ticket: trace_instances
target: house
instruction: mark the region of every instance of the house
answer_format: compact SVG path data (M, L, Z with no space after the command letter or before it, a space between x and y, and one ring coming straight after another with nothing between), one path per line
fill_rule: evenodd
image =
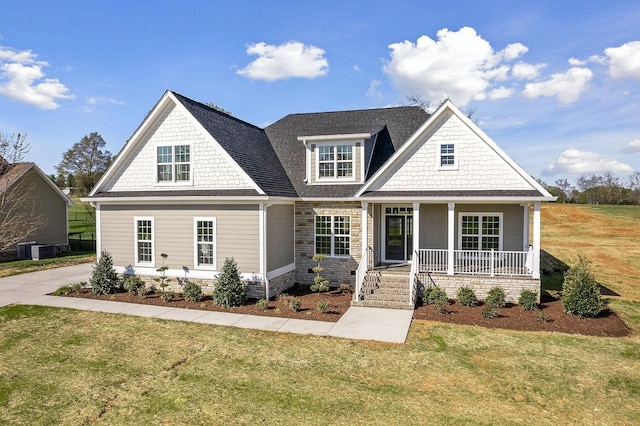
M16 163L10 164L0 157L0 249L3 253L1 260L14 260L18 254L16 243L34 242L39 245L38 249L39 257L52 256L68 246L68 208L72 203L36 164L29 162Z
M413 307L420 285L441 285L452 297L459 285L470 285L481 298L491 286L501 285L513 301L523 289L540 290L540 204L555 199L448 100L430 115L417 106L289 115L263 129L168 90L150 112L87 198L97 207L98 249L109 250L120 272L135 273L148 278L156 275L162 261L160 253L167 253L168 275L211 285L225 258L233 256L248 283L251 297L272 297L296 283L313 283L314 253L326 254L323 275L335 286L342 284L355 286L354 304L368 306ZM380 270L391 265L408 265Z

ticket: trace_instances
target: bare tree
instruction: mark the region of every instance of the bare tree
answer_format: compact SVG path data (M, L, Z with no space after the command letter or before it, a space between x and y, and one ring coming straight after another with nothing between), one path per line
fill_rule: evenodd
M629 188L633 191L635 192L637 198L636 199L637 204L640 205L640 172L636 171L628 177L629 183Z
M31 169L33 165L29 163L20 163L29 151L31 146L26 142L26 134L15 134L8 136L0 133L0 250L6 250L19 242L23 241L36 231L46 225L46 217L42 209L38 209L38 201L35 189L35 183L24 178L28 173L32 173Z
M555 183L557 187L561 190L562 194L561 193L562 199L562 203L565 203L566 197L571 194L572 186L568 181L567 179L557 179Z

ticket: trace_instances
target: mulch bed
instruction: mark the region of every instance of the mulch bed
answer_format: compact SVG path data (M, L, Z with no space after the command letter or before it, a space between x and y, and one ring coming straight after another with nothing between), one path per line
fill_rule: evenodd
M562 301L545 293L538 315L535 311L524 311L519 305L509 305L500 309L497 317L489 319L482 317L483 306L465 307L454 302L449 305L450 314L437 313L432 305L423 306L420 300L413 314L414 319L515 330L530 331L553 331L574 334L617 337L630 335L631 331L617 315L606 307L599 317L582 319L563 313ZM75 297L184 308L255 315L336 322L348 309L353 295L335 290L322 293L311 292L307 286L296 285L287 291L287 295L300 299L300 308L297 312L290 309L284 298L280 297L276 300L270 300L267 310L263 310L258 307L255 299L250 299L243 307L223 308L215 305L210 297L206 296L202 302L189 302L184 300L180 294L176 294L174 300L166 302L157 294L141 297L124 292L103 296L95 296L86 288L69 294L68 297ZM322 313L317 310L318 301L325 301L330 304L327 312ZM547 321L539 320L542 314Z
M469 325L476 325L489 328L496 328L527 331L551 331L574 334L616 337L626 336L632 333L620 318L606 306L598 317L581 319L563 312L562 301L548 294L544 294L539 313L532 311L524 311L519 305L509 305L499 309L499 315L494 318L483 318L482 313L484 306L467 307L454 303L449 306L450 314L437 313L432 305L423 306L421 301L414 312L414 319L426 320ZM540 319L541 314L546 320L545 322Z

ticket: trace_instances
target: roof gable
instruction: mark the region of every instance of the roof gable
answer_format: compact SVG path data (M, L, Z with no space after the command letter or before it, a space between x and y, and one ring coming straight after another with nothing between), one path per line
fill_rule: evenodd
M10 164L6 162L5 172L0 175L0 194L4 193L23 178L29 171L33 170L38 175L40 180L46 185L50 187L58 196L64 200L67 206L71 206L73 203L51 180L35 163L30 162L16 163Z
M368 192L387 193L426 191L448 193L452 191L484 191L488 194L494 191L509 191L516 193L531 191L539 196L550 197L549 193L508 156L482 131L450 102L446 101L433 115L413 136L359 191L358 196ZM440 167L440 144L454 144L457 166L446 168Z

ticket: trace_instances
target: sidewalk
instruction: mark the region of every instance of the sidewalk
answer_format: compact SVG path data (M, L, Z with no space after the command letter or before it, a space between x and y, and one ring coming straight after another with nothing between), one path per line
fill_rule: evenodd
M58 307L172 320L273 331L336 337L363 340L371 340L395 343L404 343L411 323L413 311L375 308L352 307L336 322L313 321L198 310L78 298L51 296L47 294L63 285L76 281L87 281L92 269L92 263L73 266L2 278L0 278L0 306L17 303Z

